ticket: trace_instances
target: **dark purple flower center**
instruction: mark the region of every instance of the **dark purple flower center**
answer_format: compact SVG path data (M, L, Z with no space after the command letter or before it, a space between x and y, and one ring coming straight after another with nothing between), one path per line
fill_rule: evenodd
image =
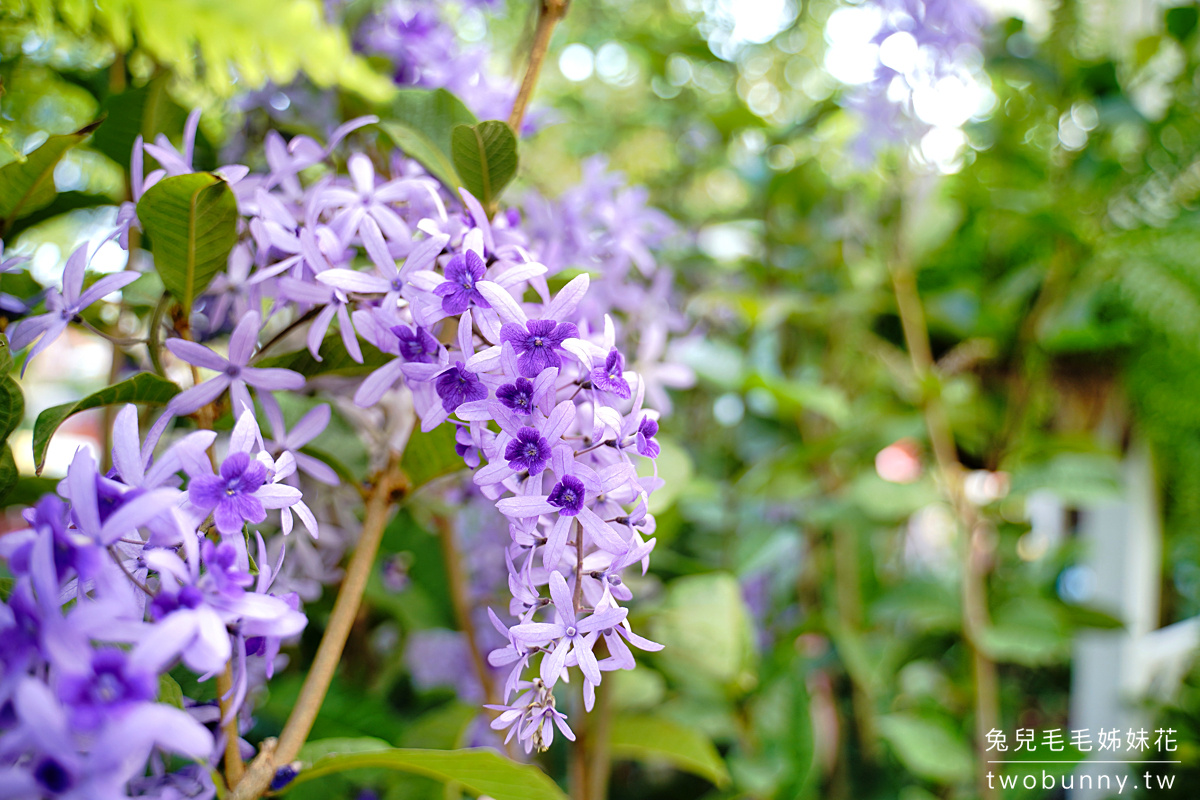
M531 427L524 427L519 430L516 438L510 442L505 451L505 457L510 467L516 470L526 470L531 474L540 473L545 467L551 456L551 450L549 444L537 430Z
M487 391L475 373L467 371L464 364L460 361L453 367L440 374L435 385L436 390L442 401L443 408L448 412L452 412L460 405L465 402L486 399Z
M199 607L203 602L203 594L199 589L191 585L187 585L182 588L178 596L178 601L179 605L192 609Z
M517 363L521 376L528 378L536 377L543 369L561 366L561 360L557 353L566 339L578 337L578 329L573 323L560 323L553 320L528 320L524 327L514 323L507 323L501 327L501 341L511 344L518 357Z
M35 780L44 788L52 794L64 793L72 787L74 782L72 775L57 761L49 756L39 762L33 773Z
M547 502L559 508L560 515L569 516L576 516L582 508L586 491L582 481L571 475L566 475L556 484L547 498Z
M497 389L497 397L503 405L510 409L527 412L532 408L534 388L532 382L524 378L519 378L512 384L506 384Z
M225 370L225 374L231 378L235 379L239 377L241 372L241 366L230 363Z
M442 298L442 308L448 314L456 315L466 310L472 303L483 308L491 308L476 286L476 282L484 278L486 265L481 257L473 251L469 251L451 258L445 269L446 282L436 287L433 292Z
M402 357L407 361L413 362L428 363L437 351L439 345L432 335L422 327L418 326L415 331L403 325L398 325L391 328L392 332L396 335L399 341L399 350Z

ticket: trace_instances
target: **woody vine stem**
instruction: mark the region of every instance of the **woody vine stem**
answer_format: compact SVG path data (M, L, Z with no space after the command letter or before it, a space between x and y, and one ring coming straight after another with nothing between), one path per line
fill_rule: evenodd
M254 800L266 794L278 768L294 760L308 737L332 680L355 618L395 500L407 487L407 479L399 467L400 453L393 453L390 463L377 477L367 496L367 507L362 530L315 658L296 703L278 739L269 739L263 742L258 755L242 774L237 764L227 771L231 800ZM555 28L567 11L569 0L541 0L535 34L523 80L508 122L514 132L519 132L531 96L534 90ZM576 797L582 798L586 793L586 779L577 789Z

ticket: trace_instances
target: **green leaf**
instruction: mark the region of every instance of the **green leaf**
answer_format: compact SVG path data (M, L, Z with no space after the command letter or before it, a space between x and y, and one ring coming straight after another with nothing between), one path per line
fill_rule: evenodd
M880 733L889 744L905 767L918 776L944 783L954 783L969 780L974 772L973 754L970 747L960 734L942 722L909 714L898 713L884 716L879 719Z
M318 376L335 375L353 377L366 375L390 361L393 357L383 353L367 342L360 340L359 344L363 355L363 364L354 361L346 350L339 333L334 332L325 337L318 351L322 358L319 362L307 349L290 352L264 359L254 364L255 367L289 369L310 378Z
M105 118L105 124L94 136L91 146L103 153L126 169L130 167L133 144L140 134L146 142L152 142L157 133L166 133L172 136L182 130L188 112L170 98L166 88L171 76L165 71L145 85L108 96L100 106L100 112Z
M1169 34L1181 43L1186 41L1197 27L1197 23L1200 22L1200 10L1191 5L1171 8L1166 11L1165 18L1165 26Z
M312 764L323 759L341 755L376 752L392 749L392 745L385 740L374 737L333 737L306 742L301 748L298 755L298 759L305 764Z
M745 604L737 578L728 573L714 572L677 578L668 585L664 605L651 621L650 638L666 646L659 658L666 673L680 682L708 689L714 684L739 693L754 685L756 650L750 613Z
M34 425L33 438L33 453L37 473L40 474L44 464L46 450L55 431L69 417L81 411L114 404L131 403L164 404L180 391L175 384L152 373L140 373L126 381L107 387L78 401L49 408L40 413Z
M178 682L167 673L162 673L159 678L159 687L158 698L159 702L165 703L180 709L184 708L183 699L183 692Z
M665 760L677 769L701 776L718 787L725 787L730 781L728 770L712 742L701 732L661 718L645 715L618 716L611 727L610 746L615 757L648 762Z
M506 122L490 120L473 125L455 125L452 135L452 151L454 164L465 186L486 209L493 206L504 188L516 174L518 163L517 140Z
M232 191L223 179L208 173L193 174L164 178L145 192L137 206L138 217L150 239L156 269L166 288L182 305L185 315L190 311L194 299L204 291L217 273L224 269L237 236L237 205Z
M22 161L17 161L0 168L0 234L5 232L14 220L47 206L55 199L56 191L53 175L56 166L64 154L87 138L100 125L98 120L73 133L49 137L45 142Z
M5 496L0 497L0 507L33 506L45 495L54 492L59 482L58 479L27 476L19 476L12 490Z
M476 794L488 795L496 800L567 800L566 796L551 779L535 766L516 763L490 750L478 748L448 751L413 749L396 749L334 753L318 758L307 769L303 769L288 789L323 776L352 769L383 768L421 775L445 782L453 782Z
M0 453L0 502L3 502L16 486L19 476L12 451L11 446L6 443Z
M428 432L423 432L418 429L413 432L406 447L401 463L401 467L409 479L411 487L415 489L441 476L463 469L465 465L462 458L455 451L455 427L446 425L441 425Z
M10 344L7 337L0 333L0 375L8 375L11 371L14 365L13 357Z
M417 747L451 750L465 745L471 723L478 718L478 707L467 703L452 701L424 714L415 720L411 727L405 731L400 744L407 747Z
M391 105L391 113L379 125L397 147L424 166L430 173L452 191L463 185L452 156L451 133L456 125L472 125L478 120L457 97L443 89L430 90L410 89L398 92L397 98Z
M25 407L23 394L19 386L11 376L5 375L0 381L0 443L5 442L23 419Z

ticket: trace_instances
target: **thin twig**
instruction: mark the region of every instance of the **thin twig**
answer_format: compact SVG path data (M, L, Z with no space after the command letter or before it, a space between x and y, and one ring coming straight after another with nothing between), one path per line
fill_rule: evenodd
M256 363L263 357L266 352L289 335L301 325L306 322L316 317L319 312L319 307L315 307L304 314L292 322L261 347L255 356Z
M556 25L566 14L570 0L541 0L537 24L525 74L510 115L509 124L515 134L519 136L526 109L537 82L540 71L549 47L549 43Z
M588 791L592 800L602 800L607 797L611 758L609 743L613 714L613 707L610 684L602 684L596 687L596 705L589 719L590 733L590 754Z
M161 359L162 339L161 335L162 321L171 300L171 295L164 291L156 305L150 318L147 339L148 354L155 373L162 377L167 377Z
M233 701L233 683L232 668L233 662L232 657L223 671L216 676L216 688L218 703L222 719L228 719L223 728L226 735L224 754L226 783L231 788L235 787L241 780L245 772L245 766L240 754L239 742L240 738L236 713L231 714L230 708Z
M399 465L399 458L394 458L375 483L367 505L362 530L339 591L321 642L292 712L284 727L277 744L276 759L285 764L295 758L308 736L333 677L360 606L364 591L389 518L394 495L406 487L407 480Z
M571 760L569 774L572 800L588 800L592 797L591 790L590 762L593 748L591 726L584 707L583 694L583 683L581 680L576 699L577 722L575 726L576 740L571 750ZM584 554L583 549L583 531L581 526L576 526L575 546L576 558L573 604L574 611L577 617L583 608L582 583Z
M127 568L113 545L109 545L108 550L113 560L129 580L138 588L151 598L156 594L148 588L146 584L138 580L131 571ZM144 546L145 542L137 542L135 543Z
M97 335L107 340L117 347L131 347L146 343L146 339L136 338L119 337L108 333L96 327L89 322L81 315L77 315L75 318L81 325Z
M964 637L971 653L976 703L976 745L982 751L988 732L997 727L999 716L998 681L995 664L981 648L981 637L990 625L986 591L987 567L983 544L985 533L976 509L967 499L963 490L964 469L958 458L951 425L939 392L929 388L936 378L927 325L913 270L903 253L899 233L896 237L894 258L889 265L898 311L906 343L922 394L922 412L943 487L964 531L962 591L961 599L964 619ZM981 797L989 798L996 796L981 770L979 776Z

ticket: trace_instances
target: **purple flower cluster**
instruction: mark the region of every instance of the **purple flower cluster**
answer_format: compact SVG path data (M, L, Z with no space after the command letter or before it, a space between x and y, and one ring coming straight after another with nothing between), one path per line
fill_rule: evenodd
M221 700L228 719L240 713L253 673L272 670L281 641L299 634L307 622L295 596L271 592L280 564L268 562L264 538L257 532L254 576L245 525L264 522L267 510L302 506L299 490L278 483L289 467L265 453L252 413L244 413L228 442L228 452L215 476L209 460L217 434L198 430L158 451L139 435L136 407L125 406L114 421L111 471L103 472L87 449L78 450L56 495L47 495L23 514L29 528L0 537L0 553L14 579L0 615L0 793L4 797L114 798L132 796L175 796L167 788L190 785L187 796L212 795L211 778L193 766L167 774L155 753L174 754L200 764L216 761L224 748L218 707L166 695L164 689L175 684L168 673L180 664L205 679L231 668L234 688Z
M480 6L493 5L486 0L449 2L434 4L401 0L393 0L365 20L357 36L357 49L369 55L386 57L393 65L393 79L400 87L445 88L454 94L480 119L506 119L516 96L517 85L491 75L488 70L489 50L483 45L464 46L450 20L453 15L478 14ZM483 24L482 16L475 16L475 24Z
M971 63L981 60L979 48L989 15L975 0L874 0L865 7L877 9L882 23L872 41L880 50L873 78L847 94L847 103L863 120L864 130L858 144L864 156L871 156L875 148L891 143L914 144L935 127L955 128L979 110L978 82L985 79Z
M18 787L6 796L121 797L212 793L207 766L220 761L228 723L249 724L249 689L273 675L282 642L305 627L301 604L338 576L337 565L360 525L333 468L303 450L338 412L366 440L373 467L404 446L416 420L423 431L450 424L477 498L487 500L487 546L465 555L473 576L507 585L509 624L487 609L499 638L488 662L501 673L504 700L492 725L531 750L547 748L556 729L570 738L565 716L555 709L553 687L578 668L589 710L604 672L635 667L631 648L659 649L632 631L624 605L634 596L622 577L629 568L647 569L656 525L647 501L657 487L658 413L667 404L664 388L688 385L691 373L664 360L669 334L680 329L670 307L671 277L652 257L673 230L668 219L596 159L587 164L585 184L554 201L532 196L491 218L467 192L452 196L412 160L351 151L340 175L329 156L354 130L377 121L369 116L341 125L325 146L308 136L266 135L262 173L233 164L217 171L232 188L239 210L239 238L224 270L197 300L187 324L194 338L168 338L161 354L169 369L194 376L142 438L133 406L117 414L110 472L81 450L58 491L25 513L29 529L2 538L0 551L16 581L0 612L0 787ZM486 82L481 62L470 69L435 10L396 3L378 36L398 35L401 83L459 90L481 116L499 116L512 96ZM134 271L104 277L83 290L87 253L81 249L69 259L61 290L47 294L45 312L10 328L14 347L38 355L88 306L138 278ZM179 151L166 138L136 143L132 161L133 200L163 178L190 173L198 115L191 115ZM309 377L265 364L260 342L293 330L317 362L334 356L363 365L355 375ZM162 692L177 667L208 679L230 669L234 686L219 704L170 704ZM317 405L289 429L274 392L324 391L333 405ZM212 418L227 408L236 422L227 436L177 425L182 417ZM118 213L119 242L140 224L132 202ZM169 772L156 751L180 754L201 764ZM364 341L385 357L367 368ZM298 518L308 535L284 540ZM268 421L271 438L264 438L255 414Z

